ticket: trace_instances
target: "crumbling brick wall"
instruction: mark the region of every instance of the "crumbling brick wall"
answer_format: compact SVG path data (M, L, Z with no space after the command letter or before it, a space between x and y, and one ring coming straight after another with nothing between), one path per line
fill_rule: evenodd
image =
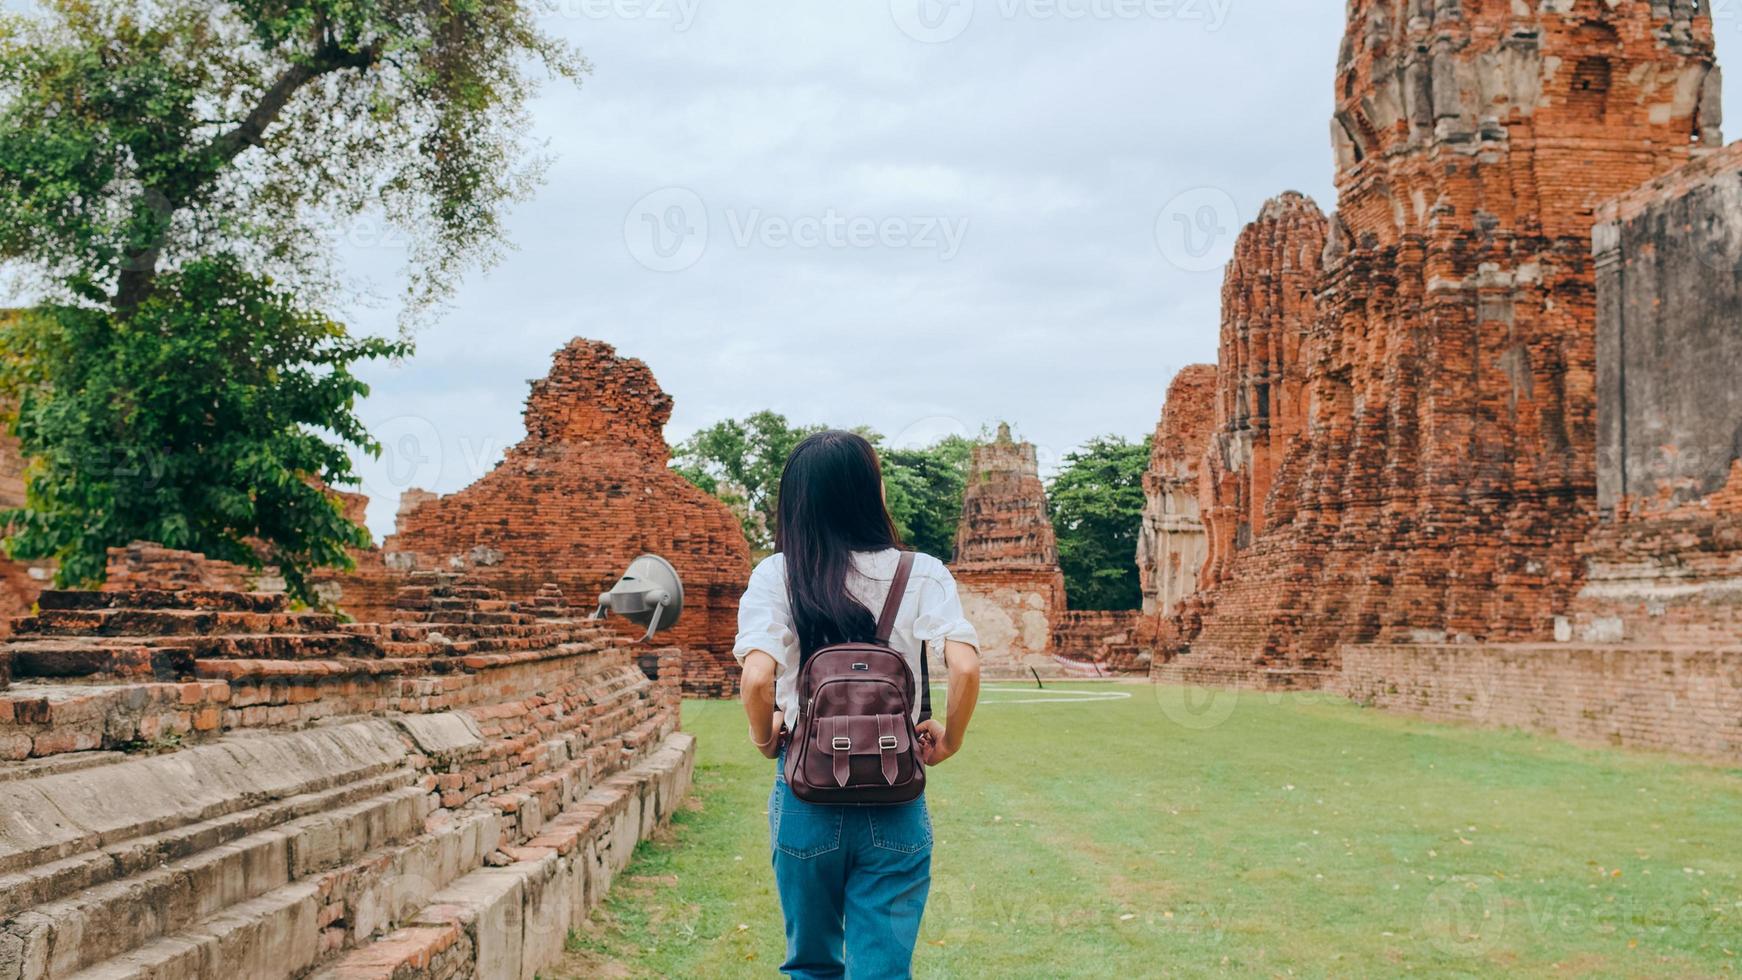
M1056 614L1053 629L1052 647L1056 656L1077 665L1093 665L1094 670L1080 672L1103 675L1148 673L1151 659L1145 645L1146 618L1140 610L1092 611L1072 611Z
M1066 608L1064 582L1034 445L1012 439L1008 426L1001 426L995 441L974 447L965 490L953 570L966 615L979 632L984 669L992 676L1056 669L1050 655L1054 618Z
M530 599L545 582L556 582L578 607L588 607L610 587L637 555L647 551L669 559L684 580L685 606L679 624L661 639L687 650L686 689L700 696L729 696L736 691L737 670L730 653L736 630L736 606L749 575L749 549L738 522L726 507L670 470L664 430L673 405L642 361L619 357L608 344L578 338L558 352L549 377L534 383L525 413L527 435L490 474L457 493L437 498L421 495L402 502L397 531L356 575L337 580L339 606L360 619L380 619L384 611L374 606L409 569L459 569L515 599Z
M1262 683L1311 683L1334 674L1341 645L1365 641L1544 637L1581 576L1575 549L1596 514L1596 299L1589 233L1597 204L1673 168L1721 138L1711 18L1693 3L1518 5L1502 0L1399 7L1383 0L1355 0L1338 66L1334 140L1341 209L1331 225L1316 291L1317 318L1303 348L1307 421L1269 495L1292 498L1293 517L1240 553L1183 653L1182 675Z

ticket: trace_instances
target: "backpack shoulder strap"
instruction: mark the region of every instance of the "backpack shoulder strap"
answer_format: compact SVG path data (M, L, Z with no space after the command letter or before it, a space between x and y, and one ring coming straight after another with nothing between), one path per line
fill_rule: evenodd
M891 587L878 623L877 644L887 645L891 637L904 593L910 578L915 559L914 552L902 552Z

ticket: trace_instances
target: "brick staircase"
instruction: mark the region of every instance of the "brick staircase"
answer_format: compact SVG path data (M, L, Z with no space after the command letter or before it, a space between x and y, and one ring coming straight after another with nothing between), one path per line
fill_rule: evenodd
M694 740L676 731L681 658L662 650L663 682L649 682L616 636L574 619L554 589L526 609L448 575L426 573L399 592L396 623L348 625L329 615L289 610L282 596L175 587L106 592L49 592L0 652L9 677L0 695L0 878L0 980L52 978L529 977L559 959L568 929L602 895L639 840L670 814L687 790Z

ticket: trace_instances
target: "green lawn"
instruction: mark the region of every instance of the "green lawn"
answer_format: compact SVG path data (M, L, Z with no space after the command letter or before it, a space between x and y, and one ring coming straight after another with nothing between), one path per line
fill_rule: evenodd
M965 751L932 776L930 795L937 838L933 891L915 971L919 977L1376 976L1734 976L1742 959L1742 773L1653 756L1585 748L1515 733L1430 725L1315 695L1210 694L1143 685L1077 684L1047 691L1053 696L1119 699L1019 704L1040 692L991 684ZM765 809L772 771L745 741L736 703L690 703L683 721L701 740L694 801L665 840L645 845L590 924L573 936L565 976L772 977L783 956L780 920L769 867Z

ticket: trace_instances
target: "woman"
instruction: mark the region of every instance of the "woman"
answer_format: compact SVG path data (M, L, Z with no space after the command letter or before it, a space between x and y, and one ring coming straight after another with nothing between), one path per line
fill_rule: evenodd
M824 432L804 440L788 458L779 487L776 539L779 552L756 566L741 604L735 655L743 666L742 695L753 743L778 765L769 811L775 877L785 920L788 955L781 971L795 978L852 977L856 980L908 977L930 882L931 824L923 795L910 803L885 806L824 806L799 801L782 778L786 731L800 722L796 678L803 657L831 644L875 639L874 611L884 607L900 557L899 538L886 508L879 461L870 443L855 434ZM920 721L922 761L930 768L959 752L977 699L979 671L976 631L964 618L952 576L938 559L919 555L902 599L889 645L903 655L917 680L923 642L935 665L940 652L949 672L946 723Z

